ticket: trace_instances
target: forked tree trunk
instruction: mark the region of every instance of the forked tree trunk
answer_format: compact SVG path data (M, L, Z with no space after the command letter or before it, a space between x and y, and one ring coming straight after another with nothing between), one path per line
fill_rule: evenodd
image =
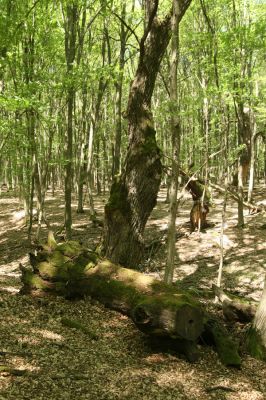
M106 256L114 262L133 267L137 267L143 256L143 233L148 218L156 203L162 173L161 154L156 142L154 125L151 110L151 100L159 67L170 38L170 24L171 14L167 15L161 22L156 16L158 1L153 1L150 10L148 23L140 43L140 55L138 67L130 91L127 111L128 125L129 145L122 174L112 185L110 197L105 209L104 249ZM179 21L180 21L191 1L180 0L180 8Z

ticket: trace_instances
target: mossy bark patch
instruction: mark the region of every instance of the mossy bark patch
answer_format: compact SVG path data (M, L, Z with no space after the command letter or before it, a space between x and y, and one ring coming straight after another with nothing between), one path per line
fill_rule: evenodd
M249 352L252 356L260 360L266 361L266 349L263 344L263 342L258 331L253 327L250 327L249 332L248 330L247 336L246 345Z
M241 359L238 352L238 345L229 335L225 328L216 319L210 319L204 322L204 331L202 337L204 341L208 344L214 345L221 361L224 365L239 368L241 365Z
M110 214L111 210L118 210L120 211L122 215L128 215L130 212L130 207L128 197L128 191L125 185L121 182L120 177L116 177L111 187L110 196L108 202L105 207L105 212Z

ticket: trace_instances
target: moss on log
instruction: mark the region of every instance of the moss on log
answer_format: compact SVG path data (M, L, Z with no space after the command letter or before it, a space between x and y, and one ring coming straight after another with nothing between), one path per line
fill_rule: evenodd
M214 345L217 352L221 361L224 365L239 368L241 365L241 360L238 351L238 345L229 335L226 329L215 319L209 319L204 325L204 331L202 337L205 342L210 345Z
M42 250L37 256L31 255L32 270L21 267L23 287L22 292L40 295L46 293L62 295L68 298L87 295L91 296L110 308L118 310L130 316L140 330L150 335L165 336L193 341L197 340L203 329L203 313L199 303L187 293L182 293L175 288L139 272L121 267L106 260L101 260L97 263L97 256L76 242L68 242L54 246L50 251Z
M182 292L174 286L168 285L152 277L130 269L124 268L107 260L101 260L92 252L80 245L73 242L69 242L42 249L37 256L30 254L32 269L21 267L23 287L20 292L39 296L48 295L61 295L67 298L73 298L83 296L89 296L99 301L106 306L119 311L127 315L132 319L139 330L151 336L161 338L174 341L176 350L180 353L184 354L189 361L195 361L198 357L197 342L202 335L211 337L211 344L215 345L222 362L227 365L240 366L240 360L236 347L226 332L217 324L211 323L204 313L199 302L187 292ZM78 329L82 329L80 324L63 319L65 325Z

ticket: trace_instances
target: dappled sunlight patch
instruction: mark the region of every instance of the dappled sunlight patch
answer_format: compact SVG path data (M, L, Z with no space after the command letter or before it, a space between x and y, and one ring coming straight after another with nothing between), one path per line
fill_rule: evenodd
M161 363L169 361L169 357L165 354L161 353L156 353L147 356L143 358L143 361L148 364L154 364Z
M15 294L19 293L19 290L21 289L17 288L16 288L12 286L1 286L0 284L0 291L9 293L11 294Z
M55 341L62 342L64 340L63 336L52 331L44 329L45 330L39 329L31 329L31 332L37 334L37 335L41 335L43 338Z
M238 260L231 262L230 265L226 265L224 268L224 271L230 274L244 272L242 273L247 273L249 269L250 265L245 265L244 260Z
M227 396L227 400L265 400L265 398L263 394L262 393L255 390L250 389L248 390L241 390L241 386L237 391L233 393L229 393Z
M72 225L73 229L77 230L78 231L84 231L84 224L77 223L73 223Z
M32 346L36 346L41 344L42 340L41 338L30 335L31 336L27 335L28 336L25 336L18 338L17 342L23 346L28 345Z
M25 371L26 370L29 372L35 372L40 371L40 367L37 366L32 363L26 361L23 357L15 356L10 358L10 364L15 368L19 370Z
M0 379L0 389L4 388L6 398L12 393L10 399L30 398L35 400L40 399L40 394L47 399L71 398L111 399L216 400L262 400L265 389L265 369L263 364L243 356L243 368L239 371L224 368L219 362L212 350L204 350L200 361L192 365L172 355L152 352L144 335L138 331L129 318L94 303L89 298L72 302L60 298L36 300L26 296L12 296L6 292L2 294L1 307L2 348L13 354L23 355L26 360L19 366L20 358L11 358L14 368L34 368L33 372L20 377L5 377L5 387ZM236 228L237 208L231 207L227 217L232 217L225 232L227 238L223 279L223 287L233 293L251 297L259 300L262 290L266 240L266 230L252 230L254 226L253 217L248 218L247 225L243 232ZM219 244L222 201L209 215L209 221L218 223L215 227L198 234L189 235L189 214L192 203L189 195L189 200L181 206L177 219L177 233L176 248L180 257L176 264L175 279L183 279L186 286L196 290L210 288L212 281L216 282L220 252ZM9 206L3 206L8 217L1 230L1 239L6 241L3 246L6 258L0 271L4 279L2 286L13 286L12 280L19 283L18 263L26 265L28 261L26 242L26 229L18 229L10 224L8 219L15 210L11 200ZM146 244L156 238L165 238L168 221L168 205L164 203L166 191L160 196L158 204L149 222ZM73 238L80 239L90 247L94 240L99 240L101 231L91 226L87 214L76 214L74 205L73 212L74 229ZM53 198L49 196L46 205L47 217L53 228L63 225L64 198ZM156 252L149 255L154 267L153 274L148 266L145 270L150 276L163 277L166 255L166 244L165 240ZM69 329L60 323L61 316L77 319L99 336L99 340L93 342L83 333L76 329ZM234 392L218 390L207 392L207 388L218 384L233 388ZM95 206L101 217L103 213L104 198L95 198ZM42 227L42 239L47 237L47 228ZM260 215L257 219L258 228L263 222ZM227 268L236 263L230 274ZM245 284L241 279L249 274ZM185 234L180 239L179 232ZM9 227L14 230L8 232Z
M256 243L256 250L258 251L265 250L266 252L266 243L264 242L260 243ZM265 258L264 259L265 261Z
M160 387L179 388L180 391L185 391L188 397L196 396L200 394L202 388L201 384L199 380L197 380L197 385L195 385L195 380L193 383L195 371L192 367L189 373L185 373L181 370L176 369L174 370L172 369L169 371L157 373L156 382Z
M23 256L19 257L13 261L7 263L1 264L0 265L0 275L2 275L2 274L6 276L8 274L18 270L18 267L20 263L24 265L28 263L28 255L21 255ZM14 278L18 278L19 272L18 272L13 275ZM26 249L25 252L27 251Z
M4 198L0 198L0 205L3 206L11 205L14 206L14 204L19 204L19 202L17 198L11 197L6 197Z
M6 281L10 278L19 279L19 278L21 274L17 272L5 272L7 271L3 268L5 267L0 267L0 281L5 281L6 279Z
M8 242L8 239L5 237L4 237L0 240L0 244L2 244L2 245Z
M223 248L226 250L236 247L237 247L237 243L231 239L230 238L228 235L224 234L222 240L223 244ZM219 232L213 232L211 235L212 238L215 245L219 248L221 247L221 236Z
M183 263L177 267L178 271L178 274L181 274L181 276L188 276L196 272L198 265L195 263Z
M20 221L25 218L25 211L23 208L22 210L16 211L14 211L11 215L11 221L14 223L18 222L19 221ZM35 212L36 214L36 209Z

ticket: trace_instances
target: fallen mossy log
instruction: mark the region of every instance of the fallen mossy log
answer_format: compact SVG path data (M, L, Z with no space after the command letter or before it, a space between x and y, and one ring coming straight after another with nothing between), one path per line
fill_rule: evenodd
M179 292L175 289L151 277L138 272L121 267L106 260L100 262L94 267L90 261L86 265L78 264L82 258L80 254L74 262L57 249L52 253L47 255L47 259L43 261L43 254L35 259L33 270L21 267L23 287L21 292L36 295L40 295L52 293L62 295L67 298L71 298L88 295L98 300L106 306L124 313L131 317L139 329L146 333L164 336L177 337L193 341L199 337L203 329L203 313L199 303L188 294ZM38 263L37 258L41 259Z
M106 306L128 315L142 332L155 337L160 337L162 341L168 338L175 341L177 352L184 354L189 361L194 361L198 358L197 343L203 332L208 318L203 311L199 302L187 292L182 292L175 287L166 284L142 273L119 266L108 261L99 259L96 254L85 248L76 242L72 241L52 246L46 245L36 256L30 253L30 260L32 268L21 267L23 286L20 293L40 296L47 295L61 295L69 299L82 296L89 296L97 300ZM230 358L228 365L235 365L235 360Z

